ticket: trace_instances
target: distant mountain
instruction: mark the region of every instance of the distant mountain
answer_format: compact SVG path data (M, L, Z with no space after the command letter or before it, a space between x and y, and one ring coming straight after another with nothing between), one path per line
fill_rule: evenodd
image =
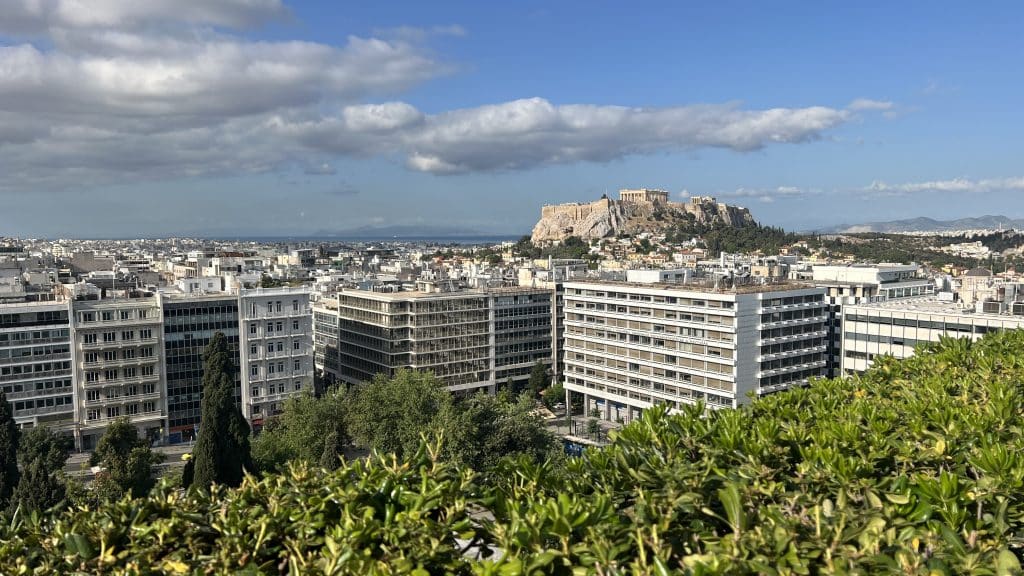
M880 233L939 232L963 230L994 229L998 228L1024 230L1024 219L1013 219L1000 215L986 215L979 217L971 217L945 221L924 217L893 221L868 223L849 226L844 224L833 228L827 231L845 233L871 232Z

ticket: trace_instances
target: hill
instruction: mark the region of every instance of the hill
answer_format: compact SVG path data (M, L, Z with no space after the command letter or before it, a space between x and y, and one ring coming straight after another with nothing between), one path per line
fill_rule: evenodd
M346 464L333 473L301 468L244 482L240 489L182 493L165 486L148 497L38 516L0 517L0 564L6 573L168 574L669 574L1019 574L1024 536L1024 332L990 333L977 342L948 339L921 348L915 357L901 361L881 356L867 373L768 396L742 409L709 412L695 406L673 417L656 407L614 436L612 445L563 462L507 461L489 476L435 459L436 447L424 447L406 462L382 455Z
M553 205L547 205L542 208L541 218L532 230L531 242L541 244L563 241L572 235L588 241L622 234L634 235L643 232L664 233L671 229L697 223L709 227L722 225L739 228L756 224L749 211L745 208L720 203L710 197L694 197L688 203L669 202L665 193L664 200L658 196L655 201L635 200L614 200L604 197L594 202ZM654 192L658 191L622 191L626 192Z
M1024 220L1014 219L1000 215L987 215L979 217L973 217L942 221L924 217L883 222L878 222L836 227L832 231L843 233L864 233L868 232L885 233L934 232L944 232L966 230L1024 229Z

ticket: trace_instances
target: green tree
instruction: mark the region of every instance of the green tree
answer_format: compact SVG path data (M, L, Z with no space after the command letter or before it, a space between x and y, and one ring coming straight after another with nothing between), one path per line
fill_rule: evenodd
M555 439L535 413L535 404L532 398L525 393L515 398L505 390L495 396L481 392L469 398L446 405L438 415L433 430L443 437L442 455L445 459L460 463L478 471L488 471L493 469L501 459L507 456L525 455L533 461L539 462L549 455L555 445Z
M154 483L152 472L152 466L162 461L162 455L152 451L147 441L139 436L136 429L126 416L113 421L99 441L95 450L90 457L90 465L101 466L105 472L97 478L110 483L111 493L119 495L129 493L134 497L144 496Z
M0 389L0 509L7 505L19 481L19 470L17 464L17 458L19 438L19 432L13 417L13 408L6 398L6 394Z
M550 382L550 377L548 374L548 366L542 361L538 360L531 370L528 384L529 390L533 398L537 398L543 390L549 386Z
M22 471L22 477L13 495L13 504L20 507L23 511L42 511L53 507L65 499L65 482L63 471L73 441L69 437L56 434L46 427L35 427L21 438L18 457Z
M291 398L286 401L283 412L270 420L253 442L253 460L260 471L280 470L287 461L304 460L310 465L330 459L332 463L336 462L348 440L345 416L348 397L343 388L332 388L319 398L306 394Z
M542 399L545 406L549 409L553 409L556 404L565 400L565 390L563 384L560 382L556 382L542 392Z
M435 417L453 399L439 379L431 373L408 370L400 370L392 379L380 373L371 381L358 385L350 391L351 399L348 405L346 420L349 434L357 445L385 453L393 453L400 457L413 453L418 449L422 435L432 433Z
M217 331L204 352L203 392L200 427L193 455L194 461L193 484L205 489L213 483L235 486L240 485L246 470L253 470L249 441L250 429L248 424L234 400L234 380L235 370L224 334Z

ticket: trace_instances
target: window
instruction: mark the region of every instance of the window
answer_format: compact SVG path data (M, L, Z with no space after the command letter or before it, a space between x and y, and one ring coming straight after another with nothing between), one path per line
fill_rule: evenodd
M275 372L275 364L273 363L269 363L268 366L268 374L274 374Z
M293 372L297 372L301 370L301 360L297 359L295 359L293 363Z
M266 332L268 333L272 333L274 328L273 322L268 322Z
M276 330L279 332L283 331L283 322L280 321L276 323Z
M139 413L139 405L137 404L131 404L126 406L126 413L129 415L135 415Z
M102 321L112 321L113 319L113 312L109 311L104 311L101 313L101 317Z
M93 371L89 371L91 372L86 372L86 382L93 383L98 382L99 378L99 372Z
M136 356L136 350L134 349L125 349L123 352L123 358L126 359L134 359Z
M152 338L152 330L150 329L143 329L141 330L140 331L140 338L144 339L148 339L147 340Z
M260 405L256 405L252 407L252 413L255 414L260 414L261 412L261 407Z
M109 362L116 361L117 357L117 355L115 351L107 351L105 352L104 353L104 360L105 362Z
M253 344L251 345L250 346L250 355L255 357L258 353L258 349L257 345Z
M254 364L250 366L250 376L253 377L257 377L259 374L259 366Z
M90 352L85 354L85 362L88 363L96 363L98 360L98 354L94 352Z
M110 369L105 371L105 380L116 380L118 377L118 369Z
M142 367L141 372L142 376L153 376L154 374L154 368L151 364L150 366L144 366Z
M95 344L97 341L97 334L93 333L89 333L91 334L86 334L85 333L83 342L86 344Z
M142 393L147 395L150 394L154 394L156 391L155 384L143 384L142 389Z
M120 316L121 320L129 320L131 317L131 312L127 310L123 310L120 312Z
M267 347L267 353L269 354L273 352L274 351L274 347L273 343L268 343L266 347Z
M277 367L278 373L284 373L285 371L284 367L284 363L283 361L277 363Z
M147 401L143 403L143 411L146 412L152 412L156 411L156 403L153 401Z
M251 390L251 397L258 397L260 396L259 391L259 387L252 387Z
M153 357L154 353L153 347L144 347L139 349L140 357L147 358Z
M148 313L149 311L144 309L140 309L139 311L138 309L138 317L139 319L143 319L148 318L149 314Z
M111 343L116 341L116 332L104 332L103 335L103 342L107 343Z
M120 407L107 407L106 412L106 418L116 418L120 416Z
M298 340L294 340L293 343L293 347L292 349L297 351L298 350L300 349L300 343Z
M257 326L255 323L251 323L249 327L249 334L252 335L256 335L257 333Z
M139 390L137 385L130 385L125 387L125 396L133 396L138 395L138 390Z
M252 304L251 302L250 312L251 310L251 316L255 317L258 313L257 309L257 305L254 301Z
M281 301L277 301L276 304L276 312L280 313L281 311L282 313L282 303Z
M96 317L94 312L84 312L81 316L82 322L95 322Z
M127 378L132 378L136 377L137 373L135 367L127 367L124 371L124 377Z
M134 340L135 336L135 335L134 331L122 331L121 336L122 341L127 341Z
M282 352L284 347L283 345L283 341L278 341L276 344L276 349L278 352Z
M298 319L294 319L292 323L292 329L296 331L299 330L299 321Z
M86 398L87 402L98 402L100 399L100 395L98 390L93 389L86 391Z
M297 299L292 301L292 310L297 312L299 309L299 303Z
M100 411L96 409L91 409L87 411L87 420L91 421L94 420L98 420L100 417Z
M301 389L301 381L295 381L294 386L295 391L300 391Z

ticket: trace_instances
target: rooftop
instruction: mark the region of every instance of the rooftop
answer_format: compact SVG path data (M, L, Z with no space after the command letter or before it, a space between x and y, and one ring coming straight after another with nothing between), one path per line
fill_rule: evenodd
M959 302L941 300L936 297L924 297L920 298L885 300L866 303L848 305L844 307L844 312L848 312L851 308L883 310L913 313L919 313L953 315L960 315L983 318L1016 319L1024 321L1024 317L1002 314L976 312L975 307L965 307Z
M739 294L764 293L817 288L809 283L789 281L770 282L766 283L756 282L743 283L727 287L722 287L726 282L719 281L717 288L711 280L700 280L683 283L672 283L658 282L650 283L613 280L594 280L569 281L565 284L580 284L610 286L620 286L634 288L645 288L657 290L667 290L697 292L719 294Z

